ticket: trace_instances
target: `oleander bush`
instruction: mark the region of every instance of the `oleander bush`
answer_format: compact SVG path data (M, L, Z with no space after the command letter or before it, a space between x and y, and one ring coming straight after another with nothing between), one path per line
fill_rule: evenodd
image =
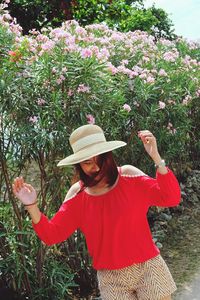
M71 153L68 141L70 133L79 126L88 123L101 125L105 132L107 139L117 139L126 141L128 146L117 151L115 155L119 164L128 163L135 165L154 177L153 162L147 156L140 141L137 137L137 130L150 129L157 138L160 153L180 177L187 169L199 167L200 133L199 127L200 113L200 75L199 66L200 48L198 43L186 41L180 38L174 41L160 39L156 41L153 36L141 31L123 33L109 29L105 24L95 24L82 27L75 21L67 21L58 28L43 28L40 32L33 30L27 35L22 35L22 29L1 6L0 25L0 177L0 217L0 246L0 278L14 289L32 299L69 299L76 295L81 298L97 292L96 274L91 267L91 262L81 233L77 232L66 242L49 248L43 245L34 234L26 211L14 198L12 192L12 180L21 174L37 188L41 210L51 217L60 206L69 187L73 168L57 168L57 161Z

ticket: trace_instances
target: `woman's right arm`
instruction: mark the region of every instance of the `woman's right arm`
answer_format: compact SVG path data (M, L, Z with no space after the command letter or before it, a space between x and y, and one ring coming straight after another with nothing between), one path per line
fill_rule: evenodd
M30 215L32 220L32 224L35 231L41 240L48 245L55 244L67 239L80 225L80 219L81 211L80 202L77 198L74 192L75 188L74 186L71 187L67 195L66 200L61 206L58 212L54 216L50 221L43 213L41 213L37 205L37 195L35 189L30 185L24 182L23 178L16 178L13 185L13 191L16 197L24 204Z
M39 223L39 222L41 218L41 212L38 207L36 203L35 205L27 206L26 208L29 213L30 216L32 220L33 224L35 224Z

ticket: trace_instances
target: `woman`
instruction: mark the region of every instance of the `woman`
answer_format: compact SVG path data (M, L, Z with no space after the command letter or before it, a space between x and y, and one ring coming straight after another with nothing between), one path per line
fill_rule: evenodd
M107 141L101 128L96 125L84 125L75 130L71 135L69 141L74 153L59 162L57 166L76 165L76 176L79 180L72 185L68 192L64 201L59 210L50 221L37 207L37 197L35 189L30 185L24 182L23 178L16 178L13 185L13 191L15 195L26 207L32 219L33 228L41 240L49 245L61 242L68 238L79 227L85 235L89 253L92 257L94 267L97 271L100 291L103 300L127 300L131 299L146 300L170 300L172 293L176 290L176 286L168 269L160 254L159 250L153 242L146 215L150 206L170 207L178 205L180 198L180 189L173 172L166 167L158 152L156 139L150 131L144 130L138 132L138 136L142 141L146 151L152 159L157 169L156 179L151 178L138 169L130 165L125 165L121 167L117 167L111 151L127 144L121 141Z

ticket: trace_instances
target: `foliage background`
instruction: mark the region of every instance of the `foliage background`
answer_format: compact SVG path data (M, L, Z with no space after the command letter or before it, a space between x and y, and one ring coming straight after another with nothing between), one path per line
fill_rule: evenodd
M91 262L81 233L77 232L65 243L48 248L41 243L34 234L26 211L12 196L12 181L17 176L22 175L37 187L41 210L51 217L60 206L70 184L72 169L59 169L56 165L59 160L72 152L67 141L72 130L83 124L92 123L100 124L105 131L107 139L119 139L128 142L126 149L120 149L115 154L119 164L129 163L137 166L154 177L154 166L144 152L137 135L138 130L148 128L157 136L159 151L180 178L191 168L199 168L199 152L200 148L199 123L200 76L199 67L199 45L195 43L188 43L181 38L171 41L163 38L159 39L143 31L127 32L123 33L104 24L97 24L82 26L76 21L63 22L58 28L44 27L41 31L33 30L27 35L22 35L22 29L4 9L0 17L0 170L0 189L1 193L0 222L1 229L0 240L0 271L1 281L20 293L26 295L31 299L69 299L76 295L80 298L98 293L95 271L91 267ZM150 215L152 219L156 211Z
M64 0L52 1L44 0L46 1L36 0L13 0L8 3L8 8L12 17L16 17L18 23L22 26L24 34L27 34L30 30L34 28L38 30L46 26L59 27L63 21L75 19L80 25L84 26L89 24L105 22L110 28L115 28L121 31L128 31L141 30L146 31L158 38L163 37L170 39L177 37L174 33L172 22L165 11L159 8L152 7L147 10L144 6L143 0L103 0L99 1L95 0Z

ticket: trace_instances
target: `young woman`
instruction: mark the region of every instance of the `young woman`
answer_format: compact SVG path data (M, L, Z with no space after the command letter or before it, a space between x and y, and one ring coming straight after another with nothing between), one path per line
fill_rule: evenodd
M131 299L146 300L171 300L171 295L176 289L175 283L152 238L147 218L147 213L150 206L170 207L178 205L180 200L180 190L179 185L172 171L166 167L158 152L156 139L150 131L144 129L137 134L142 141L145 149L153 161L157 170L155 179L148 176L134 166L128 165L117 167L110 151L126 145L123 141L107 141L101 128L96 125L84 125L75 130L70 137L70 143L74 153L59 162L57 166L75 165L77 182L72 185L68 192L64 201L59 210L50 221L37 207L37 197L35 189L30 185L24 182L23 178L16 178L13 185L13 191L15 195L26 207L32 219L33 228L41 240L48 245L59 243L65 240L79 227L85 235L88 249L93 261L93 265L97 272L102 300L127 300Z

